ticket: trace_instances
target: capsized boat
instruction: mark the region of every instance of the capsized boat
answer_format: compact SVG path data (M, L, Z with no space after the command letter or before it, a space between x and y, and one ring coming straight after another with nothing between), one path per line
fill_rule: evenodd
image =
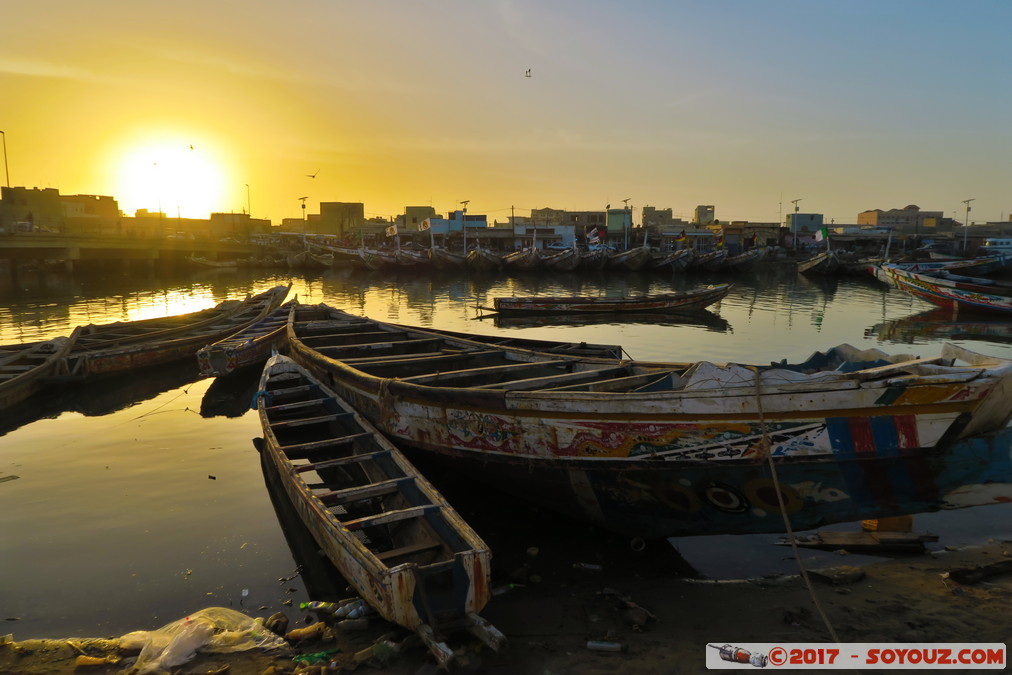
M255 401L264 434L263 449L278 470L285 491L322 550L359 594L385 619L417 632L443 667L451 663L455 655L445 641L448 632L467 629L495 649L505 644L505 637L478 615L490 598L491 553L483 541L392 443L342 399L287 357L275 354L265 366Z
M976 437L1003 429L1012 417L1012 363L946 344L938 357L922 359L841 345L800 363L751 366L702 362L663 363L560 356L479 343L362 318L325 306L301 306L290 315L289 340L292 357L325 379L393 441L452 462L454 467L524 498L630 536L652 538L682 535L784 531L770 467L776 467L786 510L795 529L934 508L944 493L979 468L978 453L983 447L986 461L1009 454L1009 432L984 442Z
M672 293L638 296L504 296L494 298L491 310L503 314L551 314L637 312L657 311L662 312L688 311L707 307L723 299L730 291L732 284L716 284Z

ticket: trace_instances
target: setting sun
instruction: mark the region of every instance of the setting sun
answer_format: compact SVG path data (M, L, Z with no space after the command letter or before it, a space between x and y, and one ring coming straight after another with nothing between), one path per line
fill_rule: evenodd
M162 211L165 215L195 218L207 218L211 212L226 210L227 206L226 174L212 149L180 137L164 136L155 140L142 140L128 143L112 160L115 185L113 193L118 199L121 209L130 216L138 209L147 209L153 212Z

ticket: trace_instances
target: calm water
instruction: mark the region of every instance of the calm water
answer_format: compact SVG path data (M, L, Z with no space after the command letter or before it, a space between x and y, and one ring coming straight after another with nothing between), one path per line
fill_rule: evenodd
M262 616L311 598L295 558L282 530L251 440L261 433L255 414L244 411L255 384L250 378L234 382L195 379L195 363L53 394L27 415L0 419L0 612L14 638L119 635L133 630L155 628L211 604L244 608ZM329 272L318 276L293 278L293 290L302 302L322 302L377 319L454 330L621 344L634 359L760 363L801 358L841 343L925 356L934 355L945 340L985 353L1012 359L1012 332L1008 321L954 322L929 311L932 306L869 279L809 280L786 269L739 277L730 295L711 311L692 319L586 325L501 325L490 319L478 320L476 306L489 306L496 295L564 294L607 295L654 293L725 280L719 277L669 278L664 276L447 279L390 278L377 274ZM288 274L212 270L171 278L140 275L81 278L47 272L0 279L0 345L69 333L74 325L135 319L191 311L288 281ZM745 576L793 570L775 536L681 538L672 542L703 573L714 577ZM959 545L1012 535L1012 505L915 516L914 530L943 535L939 545ZM834 554L811 553L812 559L836 561Z

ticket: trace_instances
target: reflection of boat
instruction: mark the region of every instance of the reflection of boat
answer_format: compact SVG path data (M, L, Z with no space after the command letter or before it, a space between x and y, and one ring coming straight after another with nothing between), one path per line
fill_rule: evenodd
M416 632L444 667L455 657L444 641L448 632L467 628L495 648L506 639L477 615L490 598L491 553L482 540L391 443L347 404L287 357L276 355L266 363L256 403L264 433L263 451L274 461L286 493L323 551L360 595L386 619Z
M278 348L286 339L285 328L290 307L297 302L297 298L280 306L259 320L251 324L244 329L212 344L200 348L196 353L196 357L202 377L210 377L228 375L238 370L254 365L261 364L271 356L272 351Z
M766 461L790 477L785 505L797 530L899 508L883 497L878 482L890 483L893 470L927 471L933 480L943 479L930 468L930 457L956 447L958 441L1004 427L1012 417L1012 362L945 345L939 357L922 359L841 345L801 363L749 367L708 363L658 363L555 356L470 342L354 316L325 306L298 307L288 327L292 356L320 375L392 440L453 462L455 466L537 502L631 536L654 537L701 534L779 531L783 528Z
M688 311L704 308L717 302L726 296L731 288L732 284L721 284L695 288L679 292L629 297L625 296L502 296L493 298L493 311L503 314L539 314L606 313L631 312L639 313L652 311L669 312Z
M970 320L956 317L951 309L937 308L910 316L883 322L868 329L865 334L878 336L879 340L906 343L949 340L978 340L991 342L1012 343L1012 322L1005 320L988 320L981 318Z
M211 309L178 316L82 327L78 337L65 359L59 375L78 378L112 374L186 358L191 359L200 347L224 338L259 320L281 304L288 292L290 286L277 286L254 296L241 300L226 301Z
M716 332L726 332L731 327L727 320L707 309L703 309L691 312L679 313L652 312L604 314L600 313L582 314L505 316L497 314L484 315L481 319L491 318L497 328L519 328L553 326L587 326L607 324L677 326L700 326ZM528 347L537 351L542 351L534 347Z
M227 377L216 377L210 383L201 400L199 413L201 417L208 418L219 416L229 418L241 417L250 410L250 402L253 398L258 388L261 371L255 368L247 368L239 371Z
M208 269L235 269L239 266L236 261L221 261L213 260L193 255L191 255L186 258L193 266Z
M22 345L0 348L0 410L5 410L39 392L45 387L45 378L54 373L77 339L80 329L76 329L70 337L59 337L44 341Z
M942 307L965 312L1012 313L1012 286L996 282L990 279L967 277L953 274L945 270L923 273L914 272L892 264L884 264L879 267L902 290Z

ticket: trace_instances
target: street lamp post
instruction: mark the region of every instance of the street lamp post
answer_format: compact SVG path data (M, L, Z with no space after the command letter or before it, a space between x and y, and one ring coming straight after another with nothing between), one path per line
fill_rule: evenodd
M251 216L250 195L250 188L249 184L244 184L247 189L247 215Z
M968 220L969 213L971 209L970 203L976 199L968 199L963 201L965 208L964 232L963 245L963 252L965 256L967 248Z
M0 130L0 133L3 137L3 148L5 171L5 178L6 180L5 185L10 188L9 174L7 158L6 141L6 136L4 131Z

